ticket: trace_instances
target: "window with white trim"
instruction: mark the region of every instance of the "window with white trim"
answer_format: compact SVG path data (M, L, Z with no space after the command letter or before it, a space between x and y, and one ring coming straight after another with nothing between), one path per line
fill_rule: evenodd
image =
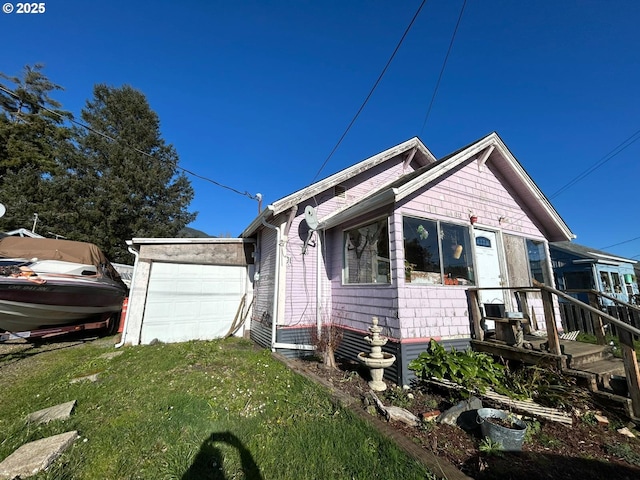
M389 240L388 219L384 218L362 226L345 231L344 236L344 266L343 279L345 284L389 284L391 280L391 275L389 249Z

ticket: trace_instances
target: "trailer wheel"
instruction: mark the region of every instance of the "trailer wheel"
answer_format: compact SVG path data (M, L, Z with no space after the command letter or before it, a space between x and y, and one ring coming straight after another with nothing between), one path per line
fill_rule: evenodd
M109 318L107 328L107 335L110 336L116 335L118 332L119 325L120 321L120 312L112 314Z

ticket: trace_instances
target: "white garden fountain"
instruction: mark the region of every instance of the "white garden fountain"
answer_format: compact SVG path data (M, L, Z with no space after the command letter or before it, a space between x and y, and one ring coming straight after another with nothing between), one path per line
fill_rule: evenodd
M380 336L382 328L378 326L378 317L373 316L372 319L372 326L368 329L372 334L363 338L371 347L371 353L362 352L358 354L358 360L370 369L371 379L368 383L371 389L375 391L384 391L387 387L383 380L384 369L392 365L396 359L395 355L388 353L382 351L381 347L387 343L388 338Z

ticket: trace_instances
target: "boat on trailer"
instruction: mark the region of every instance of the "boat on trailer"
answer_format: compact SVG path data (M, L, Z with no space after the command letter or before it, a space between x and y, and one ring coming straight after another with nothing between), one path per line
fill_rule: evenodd
M115 322L121 309L128 290L118 273L100 249L95 244L57 239L6 236L0 239L0 331L11 332L22 332L38 330L66 330L70 327L91 323L103 325L108 320Z

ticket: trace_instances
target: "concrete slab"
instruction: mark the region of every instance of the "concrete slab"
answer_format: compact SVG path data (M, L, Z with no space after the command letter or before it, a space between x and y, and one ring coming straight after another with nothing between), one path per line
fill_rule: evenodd
M75 378L70 381L71 384L77 383L85 381L92 382L97 382L99 373L95 373L97 374L93 374L81 377Z
M110 360L124 353L121 349L120 351L110 352L100 355L100 358L104 358L105 359Z
M78 431L72 431L24 444L0 463L0 480L10 480L32 476L49 467L78 437Z
M76 405L76 400L71 401L51 407L46 408L32 413L27 416L26 421L31 423L42 424L47 423L53 420L64 420L69 418Z

